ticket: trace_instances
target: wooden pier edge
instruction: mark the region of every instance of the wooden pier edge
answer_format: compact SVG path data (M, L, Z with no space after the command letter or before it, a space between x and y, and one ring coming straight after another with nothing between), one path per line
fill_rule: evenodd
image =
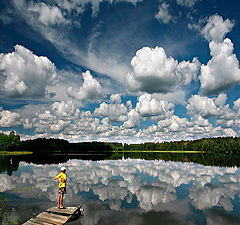
M61 209L57 207L53 207L48 209L44 212L41 213L34 218L29 219L28 221L23 224L24 225L61 225L66 223L72 218L75 216L80 216L81 214L84 210L82 207L82 205L75 207L67 207L63 209Z

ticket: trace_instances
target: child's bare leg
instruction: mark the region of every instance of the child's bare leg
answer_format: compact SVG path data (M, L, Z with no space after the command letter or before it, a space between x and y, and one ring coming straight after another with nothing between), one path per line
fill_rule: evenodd
M60 199L59 206L62 207L63 207L63 194L60 194Z
M61 205L61 194L59 194L58 197L58 207L62 206Z

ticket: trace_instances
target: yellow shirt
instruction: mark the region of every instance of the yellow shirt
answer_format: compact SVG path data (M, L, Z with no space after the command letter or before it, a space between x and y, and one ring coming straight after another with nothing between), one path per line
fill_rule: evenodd
M64 187L66 187L66 181L67 177L66 179L66 174L65 174L62 172L58 174L55 178L57 178L59 181L59 188Z

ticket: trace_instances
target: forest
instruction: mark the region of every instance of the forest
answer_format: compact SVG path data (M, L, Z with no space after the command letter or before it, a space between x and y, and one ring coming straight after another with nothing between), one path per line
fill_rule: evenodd
M235 166L240 167L240 137L234 137L203 138L203 139L188 141L178 141L158 143L126 144L110 142L90 142L70 143L66 140L49 138L43 138L21 141L19 136L12 131L9 135L0 133L0 151L4 152L21 151L19 152L30 151L34 153L30 155L4 155L0 156L0 173L6 171L10 176L13 171L17 171L18 167L20 161L31 162L36 164L40 164L65 162L71 159L104 160L109 159L113 160L125 158L139 158L147 160L160 160L186 162L193 162L205 165L218 166L226 166L230 167ZM194 151L192 150L200 152L198 153L188 153L188 151ZM181 151L181 153L174 153L174 151Z
M238 137L219 137L217 138L203 138L198 140L184 141L177 141L158 143L154 143L132 144L125 144L124 147L124 151L158 151L200 151L204 153L240 153L240 138Z
M204 138L197 140L178 141L155 143L147 142L149 143L133 144L126 144L111 142L87 142L71 143L66 140L62 139L52 138L43 138L31 139L23 141L20 140L20 136L13 131L8 135L0 132L0 151L28 151L36 153L47 152L56 152L69 153L73 152L77 153L98 152L112 152L121 151L128 152L135 151L133 152L150 151L199 151L203 153L212 154L210 153L219 154L224 154L233 153L240 154L240 137L226 137L208 138Z

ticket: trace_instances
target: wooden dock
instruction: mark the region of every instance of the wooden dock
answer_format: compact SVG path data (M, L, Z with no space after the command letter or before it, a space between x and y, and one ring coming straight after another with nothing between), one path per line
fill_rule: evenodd
M57 207L53 207L49 209L45 212L40 213L39 215L34 218L32 218L23 224L24 225L61 225L67 223L72 217L76 216L80 216L83 210L80 205L79 207L67 207L64 209L60 209Z

